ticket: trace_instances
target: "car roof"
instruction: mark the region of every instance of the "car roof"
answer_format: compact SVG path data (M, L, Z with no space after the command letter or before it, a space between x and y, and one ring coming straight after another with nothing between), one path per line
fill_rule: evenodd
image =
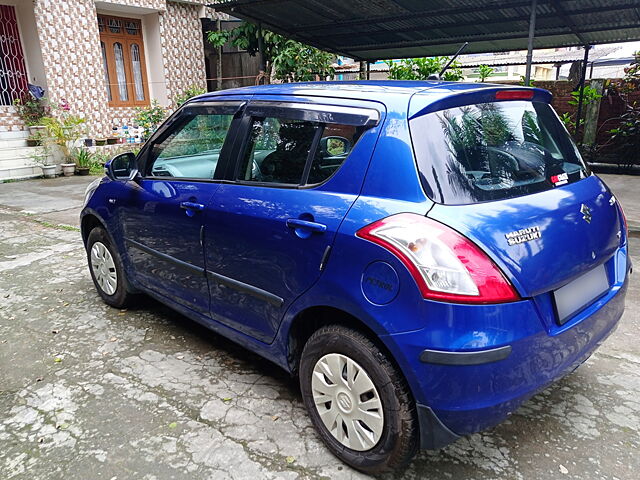
M468 90L475 90L488 87L496 87L500 85L485 83L474 83L435 81L371 80L361 81L333 81L311 82L287 83L253 86L230 89L207 93L198 97L200 99L210 98L222 95L303 95L331 96L345 98L363 99L363 94L390 95L424 93L431 91L441 94L448 92L453 94ZM513 88L513 86L502 86L508 88Z
M278 96L321 97L362 101L375 101L383 103L389 107L393 105L393 109L406 112L409 101L413 104L410 114L412 115L429 105L442 102L455 97L464 97L466 102L485 101L488 93L504 89L521 89L534 90L537 98L542 98L548 102L551 97L549 91L514 85L484 83L433 81L371 80L365 81L334 81L287 83L243 87L206 93L193 99L198 102L218 99L229 96L253 96L268 95L273 99Z

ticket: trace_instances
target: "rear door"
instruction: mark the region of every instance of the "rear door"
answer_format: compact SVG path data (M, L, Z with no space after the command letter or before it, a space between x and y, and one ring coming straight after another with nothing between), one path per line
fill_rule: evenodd
M604 184L588 171L570 137L546 101L526 101L515 94L503 95L511 101L485 102L491 94L483 93L485 103L467 104L414 116L410 122L414 146L425 189L437 203L428 215L456 229L484 248L506 271L524 296L530 296L556 289L603 263L613 255L622 240L620 218L615 200ZM530 99L534 94L530 90L522 93Z
M329 255L336 231L359 192L378 132L377 125L380 118L380 105L373 103L360 108L312 103L289 103L262 100L249 102L243 122L244 135L235 150L236 162L229 165L226 182L220 186L205 212L205 245L207 272L210 286L212 317L265 342L270 342L276 334L281 317L288 306L317 280Z

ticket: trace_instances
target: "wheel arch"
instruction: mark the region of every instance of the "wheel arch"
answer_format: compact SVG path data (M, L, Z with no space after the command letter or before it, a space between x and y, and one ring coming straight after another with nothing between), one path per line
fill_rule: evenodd
M402 375L405 376L391 350L372 328L356 316L342 309L326 305L318 305L308 307L297 313L291 321L289 325L287 337L287 360L290 372L295 376L298 372L301 354L305 344L312 334L320 328L327 325L342 325L362 333L381 349Z
M101 227L105 230L112 241L113 241L111 234L104 221L94 211L88 211L82 215L80 226L81 234L85 247L87 242L89 235L92 230L97 227Z

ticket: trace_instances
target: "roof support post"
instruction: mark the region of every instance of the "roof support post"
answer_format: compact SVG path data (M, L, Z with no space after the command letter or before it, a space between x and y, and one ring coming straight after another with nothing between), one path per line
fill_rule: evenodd
M531 79L532 52L533 48L533 41L535 34L536 15L537 5L537 0L532 0L531 4L531 8L529 26L528 47L526 61L525 85L530 87Z
M577 137L580 125L582 113L583 104L584 96L584 90L586 75L589 53L591 46L586 44L584 47L585 51L582 65L581 74L580 80L578 88L579 94L575 127L575 135L577 141Z
M359 63L359 80L363 80L367 79L367 66L368 62L367 61L361 60Z

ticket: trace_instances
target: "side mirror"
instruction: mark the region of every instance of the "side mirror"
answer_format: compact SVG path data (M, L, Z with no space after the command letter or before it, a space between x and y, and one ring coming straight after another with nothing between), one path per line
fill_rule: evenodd
M330 136L320 139L320 145L321 150L325 156L346 156L350 152L351 146L351 142L347 139L343 137L335 136Z
M135 154L131 152L126 152L113 157L105 166L105 173L111 180L118 181L124 181L133 180L138 174L136 158Z

